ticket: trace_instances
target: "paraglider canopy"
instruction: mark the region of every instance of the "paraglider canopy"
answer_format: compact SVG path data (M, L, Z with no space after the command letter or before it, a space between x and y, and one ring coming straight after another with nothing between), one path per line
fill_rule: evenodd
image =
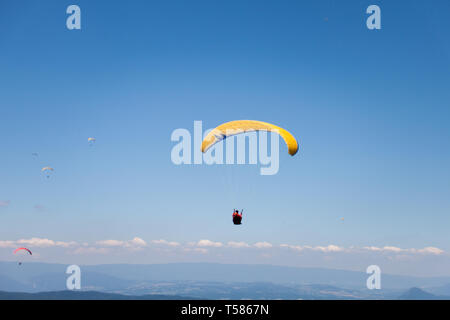
M15 254L20 251L23 250L27 252L31 255L32 255L32 254L31 250L28 249L24 247L19 247L21 248L18 248L14 250L14 254Z
M88 139L88 143L91 147L92 146L95 144L96 140L97 139L93 137L89 137Z
M242 133L254 131L262 131L277 132L283 139L287 145L289 154L293 156L297 153L298 149L298 144L296 140L292 134L286 130L272 124L260 121L252 120L238 120L221 124L210 132L204 139L202 143L201 150L204 154L211 146L220 141L230 136L236 135Z
M19 254L17 253L22 252L26 255L30 255L31 257L32 253L30 249L29 251L29 249L24 247L19 247L21 248L18 248L14 250L14 254ZM18 265L20 266L22 265L22 261L18 261Z
M54 170L52 167L47 166L47 167L42 168L41 171L42 172L46 174L47 178L49 178L51 174Z

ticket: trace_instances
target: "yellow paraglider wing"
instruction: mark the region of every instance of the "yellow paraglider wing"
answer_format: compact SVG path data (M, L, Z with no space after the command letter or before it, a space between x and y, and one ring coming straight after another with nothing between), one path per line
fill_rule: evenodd
M297 153L298 149L298 144L295 138L291 133L284 129L269 123L259 121L251 120L238 120L225 123L220 125L211 131L205 138L202 143L201 148L202 152L206 152L211 146L220 141L230 136L242 133L254 131L264 131L277 132L283 139L287 145L289 154L293 156Z

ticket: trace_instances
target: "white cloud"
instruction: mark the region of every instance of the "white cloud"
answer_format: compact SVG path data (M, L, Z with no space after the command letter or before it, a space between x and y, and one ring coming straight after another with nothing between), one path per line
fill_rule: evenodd
M325 247L321 246L317 246L312 248L312 250L316 251L329 252L339 252L344 250L343 248L335 245L329 245Z
M363 247L363 249L371 251L378 251L376 252L382 251L382 249L378 247L372 246L365 246L367 247Z
M281 244L280 247L300 251L306 250L319 251L326 253L329 252L343 252L356 253L361 251L361 249L363 250L382 253L382 252L399 254L402 253L414 253L433 254L437 255L445 253L443 250L435 247L428 247L421 249L409 248L411 249L403 249L398 247L392 246L377 247L375 246L367 246L360 248L353 246L346 248L335 245L321 246L309 246L307 245L303 246L297 245Z
M404 250L398 247L390 246L384 246L382 250L386 251L390 251L398 253L404 251Z
M93 243L69 241L57 241L45 238L40 238L34 237L29 239L9 240L0 240L0 248L12 248L20 246L43 248L59 247L60 248L75 248L74 253L103 253L111 251L103 249L123 248L131 251L142 250L147 247L147 243L142 238L136 237L127 241L110 239L97 241ZM325 246L295 245L286 244L280 244L275 247L293 250L299 252L313 251L325 253L334 253L343 252L351 254L356 254L364 252L371 252L381 254L388 254L397 256L402 255L416 255L420 254L427 255L441 255L446 252L439 248L430 246L422 248L402 248L395 246L387 246L379 247L375 246L355 247L356 246L343 247L332 244ZM169 241L162 239L157 240L152 240L151 243L157 246L162 246L164 250L168 252L174 248L179 248L187 252L198 252L204 254L208 252L207 248L220 248L224 247L231 248L243 248L263 250L274 248L274 245L266 241L257 242L251 245L243 241L230 241L225 244L221 242L217 242L205 239L200 240L196 242L188 242L183 244L173 241ZM163 249L160 247L156 247L156 249Z
M134 246L142 247L147 245L147 243L142 239L138 237L134 237L133 239L129 241L130 244Z
M12 248L16 247L16 245L14 241L8 241L10 240L2 241L0 239L0 248Z
M161 245L165 245L173 247L179 246L181 245L177 242L164 240L165 239L162 239L158 240L152 240L151 242L154 244Z
M418 252L421 253L427 253L432 254L439 255L444 253L444 250L434 247L426 247L422 249L419 249Z
M56 245L55 241L47 239L39 238L32 238L30 239L21 239L17 241L17 244L24 245L26 245L36 247L51 247L56 246Z
M254 247L262 249L263 248L271 248L272 246L272 244L268 242L264 242L266 241L262 242L258 242L253 245Z
M285 248L287 248L298 251L302 251L305 249L302 246L296 245L281 244L280 247Z
M340 252L345 250L344 248L334 245L331 244L327 246L314 246L304 245L306 246L295 245L283 244L279 247L287 248L298 251L310 250L314 251L327 252Z
M60 241L56 241L55 244L56 246L68 248L66 247L73 247L78 245L78 243L74 241L66 242Z
M378 252L389 252L398 253L410 251L407 249L403 249L398 247L392 246L377 247L375 246L367 246L362 248L369 251ZM413 249L411 252L412 252L415 250Z
M126 241L110 239L108 240L97 241L96 244L101 246L110 247L132 248L136 248L145 247L147 244L144 240L138 237L135 237L131 240Z
M97 241L96 243L101 246L114 247L119 247L124 246L125 242L124 241L116 240L103 240L101 241Z
M251 246L245 242L237 242L231 241L227 243L228 248L229 247L236 248L247 248Z
M407 249L403 249L398 247L391 246L377 247L372 246L368 247L363 247L363 249L371 251L380 252L404 253L411 253L430 254L439 255L444 253L444 250L434 247L426 247L421 249L411 248Z
M48 247L68 247L75 246L78 244L77 243L73 241L69 242L60 241L56 241L44 238L38 238L34 237L30 239L20 239L15 242L16 244L21 245L26 245L32 247L39 247L43 248Z
M220 242L215 242L208 240L201 240L197 242L197 246L202 247L221 247L224 245Z
M367 246L360 248L353 246L346 248L335 245L321 246L309 246L307 245L303 246L297 245L281 244L280 247L299 251L308 250L319 251L327 253L328 252L340 252L357 253L363 250L374 252L382 253L384 252L388 253L401 254L414 254L418 253L425 254L430 254L439 255L445 253L444 250L434 247L426 247L422 249L417 249L413 248L407 249L403 249L398 247L392 246L377 247L375 246Z

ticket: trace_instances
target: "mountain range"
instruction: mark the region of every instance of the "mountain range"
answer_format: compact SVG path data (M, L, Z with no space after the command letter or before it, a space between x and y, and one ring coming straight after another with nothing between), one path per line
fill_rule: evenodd
M427 278L382 274L382 290L367 290L366 285L367 274L363 272L314 268L301 268L265 265L241 265L202 263L193 263L138 265L117 264L105 265L90 265L80 266L82 287L80 292L66 292L66 280L69 275L65 273L68 265L43 263L28 263L20 265L12 262L0 262L0 299L15 297L19 299L52 299L56 297L63 299L399 299L449 299L450 295L450 277Z

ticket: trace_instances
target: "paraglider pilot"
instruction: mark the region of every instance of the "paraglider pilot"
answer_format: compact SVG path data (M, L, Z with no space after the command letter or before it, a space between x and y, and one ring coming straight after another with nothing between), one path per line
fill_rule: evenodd
M234 209L232 217L233 217L233 223L236 225L240 225L242 220L242 217L243 211L242 209L240 215L238 210Z

